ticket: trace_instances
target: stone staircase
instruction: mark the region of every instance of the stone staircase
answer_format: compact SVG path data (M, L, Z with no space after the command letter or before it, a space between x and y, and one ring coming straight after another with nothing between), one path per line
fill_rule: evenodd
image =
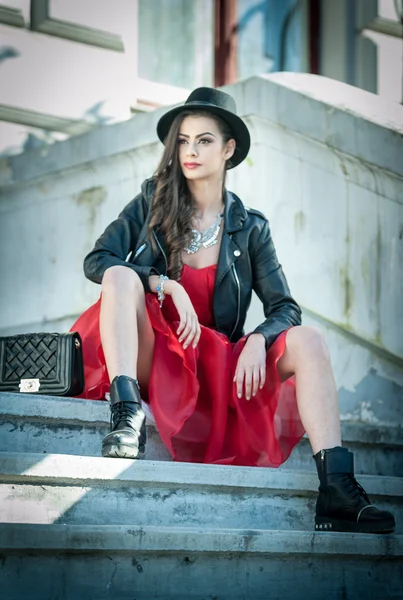
M101 439L108 430L109 414L107 403L65 398L0 393L0 599L5 600L145 600L236 600L299 599L320 600L403 599L403 438L401 426L371 426L357 422L342 422L343 445L354 451L357 477L376 505L393 511L398 525L395 534L374 535L313 532L313 524L318 482L308 439L302 439L287 462L279 469L232 467L172 462L154 427L149 426L146 461L100 458Z

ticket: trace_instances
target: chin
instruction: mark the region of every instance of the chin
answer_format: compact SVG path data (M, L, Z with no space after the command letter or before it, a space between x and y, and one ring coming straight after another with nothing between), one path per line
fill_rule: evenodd
M195 180L202 179L206 177L206 174L201 173L197 173L194 171L189 171L184 169L183 171L182 171L185 178L189 180Z
M207 179L215 176L215 173L209 172L207 172L204 170L195 169L194 171L188 171L184 169L183 168L182 172L184 176L187 180L191 180L193 181Z

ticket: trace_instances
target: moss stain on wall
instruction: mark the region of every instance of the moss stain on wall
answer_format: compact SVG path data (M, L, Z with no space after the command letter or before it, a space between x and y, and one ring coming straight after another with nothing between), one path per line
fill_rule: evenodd
M305 213L301 210L294 215L294 227L296 232L301 232L304 230L306 223L307 218Z
M103 186L97 186L84 190L79 194L75 197L75 201L78 206L82 206L88 210L88 216L89 228L92 232L95 222L97 215L98 210L102 204L106 201L107 195L107 189Z

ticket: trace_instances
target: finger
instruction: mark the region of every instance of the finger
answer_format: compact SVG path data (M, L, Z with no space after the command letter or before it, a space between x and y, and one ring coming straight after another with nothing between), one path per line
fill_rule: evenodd
M245 395L247 400L250 400L251 395L252 383L252 372L253 374L252 368L249 367L246 371L245 374Z
M262 389L265 383L266 377L266 366L265 364L261 364L260 367L260 389Z
M179 338L179 342L182 342L188 335L192 327L192 324L190 315L188 314L186 317L186 321L185 326Z
M182 330L185 328L187 320L187 315L185 312L180 318L180 322L179 326L177 330L177 335L179 336Z
M186 347L191 343L194 338L196 334L196 323L194 318L192 321L192 325L189 333L185 339L183 344L184 348L188 348Z
M240 366L237 370L236 380L237 394L238 398L242 397L243 390L244 376L244 369Z
M182 339L184 340L184 347L186 347L191 343L195 336L197 331L197 327L198 323L196 314L192 314L194 315L189 315L189 317L187 325L187 331L185 327L185 329L182 335Z
M201 329L198 319L197 321L196 334L194 339L193 342L193 348L195 348L199 342L201 335Z
M194 325L195 333L192 342L193 347L194 349L197 345L199 341L201 333L201 330L197 315L195 315L194 320Z
M257 393L259 388L259 380L260 374L259 367L257 366L253 369L252 388L252 396L256 396Z

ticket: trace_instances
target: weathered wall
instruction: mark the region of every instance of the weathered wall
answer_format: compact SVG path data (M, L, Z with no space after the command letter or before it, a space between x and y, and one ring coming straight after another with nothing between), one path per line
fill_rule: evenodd
M228 88L251 129L253 143L248 159L229 176L228 187L238 193L246 204L260 209L269 217L277 250L293 294L304 309L304 322L319 325L327 334L344 418L373 422L394 422L397 403L402 401L403 371L403 158L403 107L386 103L378 97L340 83L315 76L281 73L274 75L252 78ZM66 330L80 312L97 299L100 287L84 279L81 262L103 229L139 190L141 182L155 170L162 147L156 140L155 125L162 111L139 115L129 122L108 126L50 147L44 152L34 152L0 161L0 237L1 259L0 334L37 330ZM262 318L255 299L247 324L250 328Z

